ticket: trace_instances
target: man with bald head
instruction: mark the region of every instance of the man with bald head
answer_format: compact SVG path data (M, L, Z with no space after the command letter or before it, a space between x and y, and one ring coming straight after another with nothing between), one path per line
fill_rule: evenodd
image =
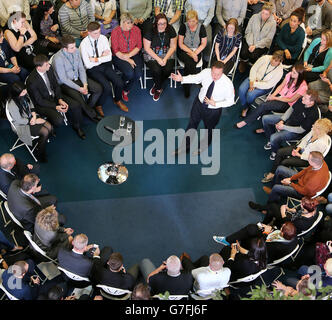
M180 259L176 256L172 255L156 269L150 273L147 277L147 281L151 288L151 295L162 293L163 294L167 291L172 295L188 295L192 287L193 281L192 275L183 271L182 266ZM144 259L141 264L141 271L143 275L146 274L146 270L150 270L155 268L151 261L148 259Z
M11 184L15 179L21 180L25 174L32 173L39 174L39 168L29 164L26 165L18 159L16 159L14 155L9 153L4 153L0 158L0 189L6 196L8 193L8 191Z

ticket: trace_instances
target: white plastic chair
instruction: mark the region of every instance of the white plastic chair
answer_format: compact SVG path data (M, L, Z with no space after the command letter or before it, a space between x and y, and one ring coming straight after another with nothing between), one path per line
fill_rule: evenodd
M246 282L244 283L248 283L251 282L255 280L259 277L261 277L262 274L267 271L267 268L260 271L255 274L249 275L245 277L238 279L234 281L229 282L229 284L231 287L235 287L232 285L236 284ZM261 278L263 282L263 278Z
M5 200L4 205L6 210L12 221L17 225L24 230L24 228L22 224L20 222L14 215L10 210L8 204L7 200L6 202Z
M22 146L25 146L28 150L31 155L35 161L35 162L39 162L38 161L33 153L38 144L38 141L32 148L27 145L27 144L23 142L21 144L17 144L21 141L19 137L18 138L10 150L10 152ZM7 100L6 105L6 114L7 118L10 123L12 129L17 136L17 130L14 124L13 125L13 120L10 114L10 113L8 105L9 102ZM39 136L31 136L32 141L39 138Z
M323 193L324 193L324 192L328 187L331 181L332 175L330 171L329 172L329 179L327 183L324 187L325 188L323 188L315 194L312 198L316 198L317 197Z
M83 277L74 273L71 272L61 267L58 267L58 269L64 273L68 278L74 281L82 281L89 282L90 284L90 279L86 277Z
M110 286L102 285L98 284L96 287L101 289L100 291L102 296L106 298L106 299L115 300L127 300L129 299L131 295L131 291L123 289L115 288Z
M14 296L6 290L2 283L0 283L0 288L10 300L20 300Z
M309 233L312 230L316 227L323 217L323 214L320 210L317 217L317 218L310 228L304 231L297 235L298 237L302 237Z
M269 264L268 265L268 269L270 269L276 265L277 265L285 261L289 258L292 258L293 262L295 259L293 256L299 249L299 244L297 244L293 251L281 258L274 261Z
M169 295L168 298L168 300L174 300L172 301L183 300L188 300L188 295ZM152 298L156 298L157 299L162 300L164 299L159 296L160 295L155 295L153 296L152 297Z

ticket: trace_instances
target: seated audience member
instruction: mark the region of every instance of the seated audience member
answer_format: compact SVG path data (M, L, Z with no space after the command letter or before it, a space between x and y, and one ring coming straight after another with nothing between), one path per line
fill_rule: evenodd
M9 18L12 13L15 12L19 11L24 13L28 21L32 20L31 19L30 14L30 7L29 0L1 0L0 3L0 23L3 28L6 25Z
M68 228L60 227L58 213L53 206L46 208L42 210L37 214L35 223L34 228L34 232L33 239L40 248L45 251L48 256L52 259L56 259L60 248L71 249L73 237L71 236L75 230Z
M24 261L17 261L5 271L2 275L2 284L7 291L15 297L20 300L35 300L38 296L41 288L40 283L40 279L35 275L34 271L35 267L35 263L30 259Z
M36 54L48 54L47 50L41 46L37 40L37 36L35 32L30 25L26 20L25 14L21 12L16 12L11 15L11 24L5 32L4 35L10 46L13 51L16 52L16 55L18 63L30 71L34 69L34 64L33 59Z
M120 20L120 25L113 30L111 36L111 47L113 55L113 65L122 72L122 79L124 83L124 88L122 94L123 101L128 101L128 95L135 81L142 77L142 73L143 61L140 52L142 48L142 38L140 29L134 25L134 21L131 15L126 13L121 15Z
M188 11L186 15L186 23L181 25L179 30L177 55L178 59L184 63L184 75L195 74L199 72L196 66L200 62L202 55L202 53L207 43L207 36L206 31L204 25L200 24L198 20L198 16L196 11ZM183 85L184 89L185 97L190 97L190 84L185 84L187 85Z
M27 174L21 180L17 180L13 181L9 189L7 198L8 204L9 209L13 214L21 223L25 229L33 233L35 221L36 216L41 210L50 206L55 206L57 202L56 196L51 195L35 195L40 192L42 188L40 184L40 180L37 175L33 174ZM62 217L61 225L64 223L64 217Z
M130 300L150 300L151 298L150 289L148 285L147 284L139 283L139 284L135 286L132 292Z
M68 35L62 37L61 43L63 48L54 55L52 63L60 86L63 93L79 103L85 114L92 120L98 121L101 117L97 117L97 112L99 115L103 114L102 110L102 106L97 105L98 102L103 90L101 85L95 81L87 77L85 68L84 67L80 51L76 49L74 37Z
M285 56L284 63L286 65L293 65L297 60L302 50L303 44L305 37L305 30L299 25L302 23L300 14L293 12L290 17L289 22L284 25L281 29L280 33L276 36L276 44L273 51L279 50L283 50Z
M116 1L114 0L91 0L91 5L94 12L94 14L96 21L100 23L101 27L101 34L105 35L105 36L111 33L114 28L118 26L118 22L116 19Z
M207 44L203 52L203 60L208 61L210 55L212 43L213 42L212 37L212 31L211 22L214 17L215 8L216 2L215 4L215 0L206 0L203 2L199 0L186 0L185 3L185 11L186 13L191 10L195 10L197 12L198 16L198 21L205 27L207 36Z
M317 207L319 203L316 199L312 199L308 197L303 197L301 200L300 206L296 208L289 208L286 204L282 205L275 202L269 203L265 206L258 206L258 207L251 205L254 203L250 203L252 208L262 212L266 211L263 222L262 223L266 225L271 224L279 229L284 222L290 221L295 225L297 234L300 234L305 231L309 229L314 223L317 219Z
M140 28L142 33L144 31L147 26L151 23L150 17L152 12L152 0L120 0L120 14L126 13L130 14L133 18L134 20L134 24Z
M236 19L232 18L227 21L225 28L221 29L217 35L212 61L218 60L225 64L224 72L226 75L230 72L233 67L237 57L237 51L239 48L242 40L242 36L238 29L238 24Z
M84 234L80 234L75 236L72 242L73 248L71 251L61 248L58 253L59 266L63 268L68 271L78 275L82 277L90 277L92 269L96 261L100 259L100 250L98 246L94 251L92 249L94 245L88 245L88 237Z
M264 148L266 150L271 150L270 160L275 160L276 153L283 143L289 140L296 140L302 138L311 128L314 123L319 117L318 107L316 106L317 94L315 91L307 90L302 99L297 101L294 105L289 107L286 112L281 115L276 114L266 115L263 116L262 121L265 134L268 141Z
M102 106L106 104L107 97L112 95L112 85L114 89L114 103L123 111L128 112L127 106L121 101L124 84L120 76L114 71L112 64L112 55L109 43L105 35L101 35L100 25L96 22L93 22L88 25L88 35L81 43L80 48L81 56L87 72L87 76L97 82L103 87L103 91L98 103L99 107L95 109L103 118L104 114Z
M321 104L325 105L325 108L321 108L322 113L326 113L327 111L327 106L329 103L329 97L331 96L332 92L332 59L329 66L320 76L320 79L314 81L309 84L309 88L318 92L318 103Z
M138 274L139 269L137 264L135 265L127 271L126 270L123 264L123 257L119 252L115 252L109 251L107 258L106 255L104 261L101 259L95 263L95 267L93 273L93 280L96 285L99 284L125 290L133 290ZM105 259L107 262L107 268L105 268Z
M140 265L140 269L144 277L148 283L151 289L151 295L155 295L160 293L164 294L167 290L171 295L185 295L189 294L193 284L193 279L191 274L181 271L181 267L182 267L180 259L176 256L172 255L164 262L157 269L149 259L144 259Z
M25 165L22 161L17 158L12 154L8 153L4 153L0 158L0 190L7 195L10 185L14 180L21 180L24 175L31 173L39 174L39 166L37 165L34 166L30 164Z
M306 296L310 296L312 295L309 284L309 280L310 276L308 275L304 275L300 280L296 279L296 285L294 289L292 286L287 286L278 280L274 281L272 285L278 290L283 292L283 295L288 296L294 296L299 294L300 293L304 294Z
M59 83L58 83L52 66L51 66L47 57L43 55L37 55L34 59L35 66L36 66L27 79L27 83L28 91L32 101L34 102L36 110L39 114L46 117L56 127L60 126L63 122L63 117L61 113L68 113L72 127L81 139L85 139L85 132L81 129L82 121L82 108L79 102L62 93Z
M265 3L262 8L261 12L253 15L250 19L247 27L245 31L245 40L242 45L240 56L242 60L239 66L239 71L244 73L245 69L245 64L244 62L249 60L249 62L254 63L263 55L267 52L270 47L274 36L276 31L276 23L274 18L272 14L272 4L268 3Z
M236 127L240 129L241 128L248 124L250 124L255 121L259 117L269 113L272 111L279 112L284 112L291 106L300 98L304 95L308 88L305 80L304 79L304 67L300 64L296 64L289 73L288 72L283 81L274 91L274 92L267 97L267 101L260 104L255 109L250 111L249 115L243 120L237 123ZM254 132L259 133L263 132L262 129L258 129Z
M58 18L62 35L70 35L74 37L78 46L80 41L88 35L87 27L90 22L95 21L94 13L92 9L91 4L84 0L69 0L63 4L59 10Z
M56 13L54 9L54 6L51 1L40 1L35 16L32 22L33 23L33 27L35 31L43 46L47 47L48 51L54 53L61 49L60 38L59 26Z
M161 13L165 14L168 20L170 26L171 25L174 29L177 34L178 32L180 27L182 10L183 10L184 6L184 0L153 0L154 2L154 12L155 16L157 16Z
M265 183L272 181L277 168L280 165L287 167L305 167L309 166L308 159L309 155L312 151L316 151L324 154L329 147L329 134L332 130L332 122L326 118L318 119L314 124L311 131L305 136L301 140L297 145L288 146L278 149L271 171L265 174L262 182Z
M230 281L235 281L249 275L256 274L262 270L266 269L267 259L267 246L264 240L260 235L260 231L257 231L257 237L254 235L252 235L253 238L249 240L248 246L248 250L242 247L238 241L235 239L231 246L226 246L219 252L225 262L223 267L230 269ZM239 241L244 240L239 238Z
M190 259L190 257L184 253L182 259L182 263L184 270L188 270L192 275L194 279L193 287L195 292L198 292L199 296L205 297L211 294L216 290L221 290L227 286L230 279L231 272L229 268L224 267L224 260L219 254L215 253L211 254L210 257L204 256L197 261L193 263Z
M177 41L176 33L173 27L169 24L165 15L161 13L155 17L155 22L146 31L143 38L144 50L143 56L146 64L152 74L154 84L150 90L150 95L152 95L154 101L158 101L163 90L162 87L163 83L167 80L173 70L175 61L174 58L174 52L176 51Z
M9 100L8 107L9 112L12 118L13 125L15 126L19 138L25 143L32 146L32 136L39 136L38 140L38 144L35 150L35 157L41 162L47 162L46 151L46 145L49 135L53 133L53 128L50 123L39 116L34 105L28 96L26 86L21 82L14 82L11 87L11 96Z
M246 13L247 7L247 0L235 0L231 1L221 0L217 0L216 3L216 16L219 23L219 26L216 28L215 33L216 35L220 30L221 29L225 29L227 23L231 18L235 18L238 22L238 25L240 29L243 24Z
M220 236L214 236L213 239L218 243L225 245L227 247L222 249L221 254L226 261L230 251L234 261L231 261L231 265L237 262L237 269L235 273L234 267L229 266L229 261L223 266L231 268L231 281L235 280L242 277L259 272L261 270L266 268L266 264L272 262L285 256L293 251L297 245L296 228L292 222L287 221L282 225L280 230L274 228L270 226L259 223L257 224L250 224L236 232L226 237ZM242 260L248 260L248 258L252 260L251 265L251 270L247 272L245 266L242 271L241 264ZM249 239L251 251L243 248L238 244L244 242L246 246ZM234 257L238 250L241 255L249 255L237 261ZM240 277L236 272L241 272ZM233 248L229 248L231 244ZM243 274L244 270L247 274Z
M283 73L283 67L282 63L283 59L283 51L277 51L270 55L265 55L259 58L255 63L250 70L249 77L244 80L241 84L239 88L239 98L243 109L242 112L242 117L245 117L250 105L254 102L256 98L263 95L267 93L279 82L282 77Z
M306 34L313 37L317 36L325 30L331 28L332 20L332 5L329 1L325 0L310 0L307 7L306 12Z
M320 152L312 151L308 158L309 167L308 167L297 173L296 171L283 166L279 166L276 171L274 178L274 184L273 188L263 187L264 191L269 195L268 202L279 202L281 197L292 197L300 200L304 196L312 197L314 196L327 185L329 178L329 170L323 156Z
M15 54L8 43L4 37L3 30L0 26L0 82L11 84L17 81L25 81L28 75L28 71L24 68L19 66Z
M271 2L273 6L273 10L272 12L278 26L283 27L285 23L286 23L287 23L293 11L298 8L301 7L302 1L303 0L272 0L269 2ZM282 24L283 21L286 22Z
M321 37L313 40L310 45L304 53L304 65L306 69L305 78L308 83L320 79L320 73L327 69L332 60L332 30L325 30L321 35Z

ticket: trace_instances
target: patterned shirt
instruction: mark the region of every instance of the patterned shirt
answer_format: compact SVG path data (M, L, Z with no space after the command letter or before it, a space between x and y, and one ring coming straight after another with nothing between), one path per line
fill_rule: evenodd
M154 7L159 7L161 12L166 14L168 11L170 5L172 5L172 8L173 12L177 12L175 11L180 10L182 11L184 7L184 0L154 0Z
M142 38L140 29L136 26L133 26L131 30L129 31L123 31L120 26L118 26L112 31L111 38L111 45L112 51L114 55L118 52L124 53L128 53L132 51L133 49L137 48L141 49L142 47Z
M232 37L228 37L227 32L225 35L224 30L223 28L218 34L215 42L219 44L219 49L220 59L224 59L233 51L234 47L235 47L239 48L241 41L242 37L241 33L238 33ZM236 55L233 55L232 60L236 60Z

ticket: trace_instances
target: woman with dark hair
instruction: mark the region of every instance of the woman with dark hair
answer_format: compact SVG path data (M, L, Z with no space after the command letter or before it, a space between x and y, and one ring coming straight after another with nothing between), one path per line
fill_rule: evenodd
M61 49L59 29L59 25L58 23L57 16L54 10L54 7L51 1L40 1L38 5L36 13L33 22L33 27L37 35L40 40L41 46L46 47L49 52L56 52Z
M300 98L302 97L307 90L307 84L304 78L304 72L305 70L303 64L296 64L292 69L285 77L283 81L274 91L269 97L268 95L267 101L260 104L256 109L252 110L246 118L242 121L238 122L235 126L239 129L255 121L259 117L269 113L272 111L283 113L291 106ZM257 129L256 133L263 133L262 129Z
M231 271L230 281L234 281L249 275L255 274L262 270L266 269L267 261L267 252L265 243L264 239L262 237L251 239L249 243L249 250L242 247L239 242L233 243L229 246L224 247L221 251L220 254L225 261L224 267L228 267Z
M17 57L18 63L30 71L32 71L35 66L33 62L33 59L36 54L48 54L47 50L38 44L37 40L37 36L34 30L26 20L25 14L21 12L16 12L11 15L12 20L10 24L4 34L5 37L13 51L17 53Z
M18 135L21 140L31 146L32 144L31 136L39 136L38 144L35 155L40 162L47 162L46 153L45 149L47 140L50 134L53 130L52 125L47 121L39 117L36 113L32 102L27 93L26 86L21 82L16 82L12 84L11 91L11 97L8 103L8 108Z
M302 197L300 205L296 208L289 208L286 204L282 205L279 203L272 202L267 204L266 207L261 206L254 208L257 210L266 212L264 219L262 222L264 224L271 224L275 226L279 229L285 221L292 221L296 229L296 233L299 234L308 229L313 225L317 218L317 207L319 203L317 199L312 199L309 197Z
M176 50L177 42L177 35L173 27L169 24L166 16L162 12L155 17L155 21L152 27L149 28L145 33L143 37L144 52L143 53L144 60L146 64L151 71L154 83L150 91L150 95L152 95L154 101L158 101L163 90L162 86L164 82L170 75L174 67L175 62L173 54Z
M305 33L304 29L300 26L302 22L301 18L303 17L300 14L292 12L289 22L284 25L281 29L280 33L276 36L276 44L273 51L279 50L283 50L285 56L284 63L286 65L293 65L296 61L300 55L305 37Z
M181 25L179 30L178 45L177 53L178 59L184 63L184 75L196 74L198 70L196 66L201 59L202 52L205 48L207 44L207 34L204 25L201 23L199 23L197 11L191 10L186 13L186 23ZM185 84L183 85L185 96L187 99L190 95L190 84Z
M230 71L235 63L236 57L236 53L240 46L242 40L242 36L238 28L238 22L236 18L231 18L226 24L225 29L222 29L217 35L214 53L212 60L212 62L216 60L223 62L225 65L223 72L226 76Z

